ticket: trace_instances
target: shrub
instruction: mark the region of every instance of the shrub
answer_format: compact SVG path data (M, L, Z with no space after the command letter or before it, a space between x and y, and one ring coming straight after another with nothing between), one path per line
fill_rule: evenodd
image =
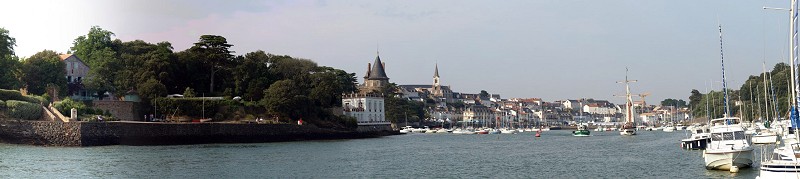
M0 109L2 109L6 108L6 103L2 100L0 100Z
M10 117L19 119L30 120L36 120L40 118L42 113L42 109L41 105L23 101L9 100L5 102L8 108L9 108L8 113Z
M0 89L0 100L11 100L24 101L32 103L40 104L48 100L44 98L39 96L34 96L30 95L28 96L24 96L18 91L14 90L10 90Z
M76 109L79 115L90 114L96 114L95 110L91 108L87 107L87 105L82 102L78 101L75 101L69 98L66 99L62 101L54 103L54 107L67 117L71 114L71 109L74 108Z

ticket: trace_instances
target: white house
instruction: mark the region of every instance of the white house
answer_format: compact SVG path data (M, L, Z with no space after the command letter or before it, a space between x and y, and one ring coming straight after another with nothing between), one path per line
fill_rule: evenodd
M359 126L368 125L389 125L390 121L386 120L385 114L384 103L384 98L376 96L367 95L363 94L352 94L343 96L342 103L343 110L345 115L355 117Z

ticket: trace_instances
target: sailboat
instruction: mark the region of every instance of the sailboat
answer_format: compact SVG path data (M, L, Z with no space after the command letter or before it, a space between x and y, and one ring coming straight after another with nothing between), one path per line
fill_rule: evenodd
M736 117L730 117L730 111L725 77L724 62L724 57L722 54L722 30L720 24L719 28L720 38L723 93L724 95L724 117L711 120L709 124L711 136L711 140L703 154L705 162L706 169L727 170L731 172L738 172L740 168L744 168L752 166L753 160L753 148L744 133L745 129L741 123L741 119Z
M798 90L797 55L798 42L797 39L797 27L798 13L795 11L798 10L797 0L791 0L791 7L789 8L790 18L790 36L789 58L791 79L790 93L790 99L789 103L790 107L789 117L794 133L786 134L782 140L784 146L776 148L767 156L772 156L766 161L762 161L758 178L796 178L800 177L800 158L797 157L800 152L800 143L797 142L799 130L800 119L798 116ZM781 126L782 122L778 122L777 126Z
M620 132L621 135L625 136L636 135L636 131L634 123L634 112L632 104L633 104L632 96L630 92L629 83L635 82L638 80L628 80L628 70L626 67L626 72L625 81L621 81L616 83L625 83L626 93L625 98L626 96L625 115L625 124L621 127Z

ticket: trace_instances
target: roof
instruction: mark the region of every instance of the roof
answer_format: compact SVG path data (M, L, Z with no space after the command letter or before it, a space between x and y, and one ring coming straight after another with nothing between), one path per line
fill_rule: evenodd
M376 56L375 61L369 73L368 80L387 80L389 79L386 74L385 71L383 64L383 62L381 61L379 56Z
M65 60L70 57L74 55L72 54L62 54L60 55L59 56L60 60L63 60L61 61Z
M438 62L435 66L435 70L434 77L439 77L438 68Z

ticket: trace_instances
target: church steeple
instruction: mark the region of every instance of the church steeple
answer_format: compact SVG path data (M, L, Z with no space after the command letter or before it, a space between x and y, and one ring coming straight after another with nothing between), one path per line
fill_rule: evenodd
M443 94L440 83L440 77L438 71L438 63L436 63L435 67L434 78L433 76L432 92L434 96L438 97L442 97Z
M438 63L436 63L435 68L435 70L434 77L437 78L439 77L438 67Z

